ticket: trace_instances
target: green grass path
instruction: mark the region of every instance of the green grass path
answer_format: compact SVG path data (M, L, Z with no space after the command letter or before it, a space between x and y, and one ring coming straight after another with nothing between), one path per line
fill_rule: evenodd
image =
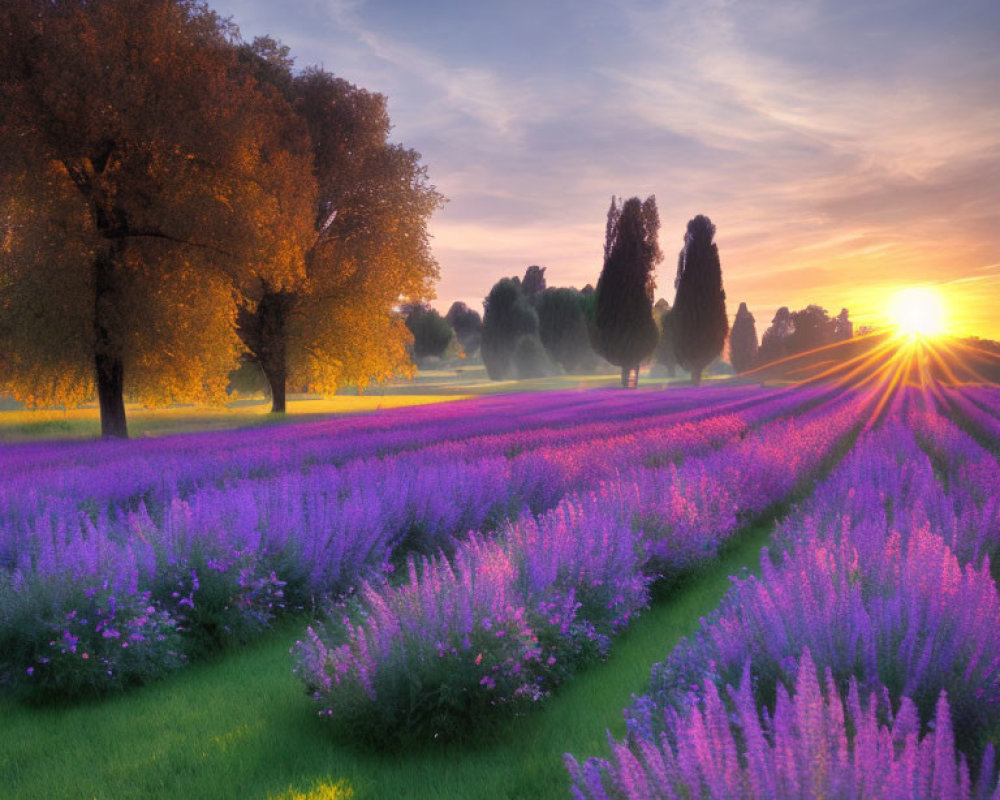
M756 563L773 527L764 524L742 534L715 565L655 603L614 645L611 658L578 674L537 712L508 722L478 740L416 752L371 754L333 743L290 670L288 648L303 628L302 620L290 620L265 639L213 663L196 664L160 683L100 702L69 708L29 708L6 699L0 700L0 798L16 800L71 798L183 798L187 800L289 796L290 788L313 799L340 798L568 798L568 780L561 760L565 751L581 757L606 754L605 729L620 737L625 732L620 710L646 685L651 664L664 658L680 637L694 632L700 617L714 610L729 584L728 576ZM349 793L329 790L340 782L354 790Z

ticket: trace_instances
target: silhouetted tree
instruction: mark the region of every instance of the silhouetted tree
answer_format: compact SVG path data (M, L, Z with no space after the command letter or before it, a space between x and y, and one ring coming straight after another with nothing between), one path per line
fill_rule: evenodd
M788 342L794 330L794 325L789 307L782 307L777 310L770 326L763 335L758 353L758 362L764 365L781 359L789 355Z
M630 386L630 376L638 373L640 363L657 345L657 329L652 314L654 282L653 272L660 252L657 241L659 223L654 196L650 196L643 204L636 196L621 204L614 197L609 210L604 252L605 260L596 291L595 326L595 349L611 363L620 366L623 387Z
M852 338L854 334L853 327L853 323L849 318L848 309L842 308L841 312L834 320L834 332L833 337L834 341L845 341Z
M675 352L680 366L691 372L692 380L696 385L700 383L702 372L721 353L728 330L728 320L725 308L725 295L722 285L721 267L717 246L713 241L716 229L708 217L699 215L689 221L678 261L675 304L671 313Z
M810 304L806 308L792 313L792 319L793 331L786 341L787 350L789 354L795 354L807 352L832 343L834 339L834 322L830 319L826 310L818 305Z
M745 302L740 304L730 334L730 361L734 370L738 373L742 373L754 366L758 351L758 341L754 317L749 311Z
M530 299L534 298L546 289L545 268L535 265L531 265L526 270L521 286L524 296Z
M445 318L451 326L466 357L473 357L480 348L483 322L479 312L469 308L464 302L455 301L449 309Z
M657 363L666 368L669 377L673 378L676 372L677 362L674 347L671 326L671 311L669 303L661 297L654 306L654 317L658 328L659 336L654 354Z
M576 371L593 362L594 355L589 336L583 296L573 288L551 288L546 290L536 299L536 308L539 319L539 333L541 341L550 357L561 365L566 372Z
M511 359L511 363L515 374L519 379L543 377L552 373L552 365L547 353L537 334L527 334L522 336L517 341Z
M538 315L524 297L519 278L503 278L494 285L484 302L484 311L481 348L483 361L491 380L503 380L513 376L514 368L511 358L522 336L538 336Z
M413 353L416 358L435 357L442 356L454 336L454 332L448 322L433 308L426 304L418 303L404 306L403 311L406 325L413 337Z

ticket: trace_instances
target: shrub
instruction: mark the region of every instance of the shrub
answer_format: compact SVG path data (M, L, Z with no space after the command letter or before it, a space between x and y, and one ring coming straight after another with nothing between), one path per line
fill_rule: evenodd
M182 666L184 661L177 621L145 592L133 594L117 591L105 582L98 586L81 584L62 585L36 579L27 585L7 581L0 589L0 608L5 609L0 643L0 675L19 692L34 700L67 699L101 694L148 682Z
M969 800L974 795L965 756L956 753L947 694L942 692L936 702L931 733L920 738L920 724L914 704L904 696L890 723L879 722L890 714L875 691L863 705L857 681L851 679L845 704L829 669L825 674L825 692L821 690L815 666L807 648L797 664L794 696L779 686L773 718L761 719L755 706L750 667L745 664L738 690L729 689L730 703L725 703L713 679L705 679L700 700L684 712L671 714L667 730L657 738L636 736L628 743L611 742L612 760L590 759L581 766L568 754L565 761L573 782L573 795L580 800L645 800L649 798L724 798L730 800L789 800L814 797L871 800ZM1000 796L1000 785L996 784L992 747L987 749L974 797Z

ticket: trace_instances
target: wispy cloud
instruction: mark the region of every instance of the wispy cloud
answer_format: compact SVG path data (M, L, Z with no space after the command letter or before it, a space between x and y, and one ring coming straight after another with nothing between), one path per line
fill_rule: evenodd
M598 277L604 214L611 194L657 194L662 219L661 244L668 254L679 248L685 221L698 212L716 221L728 296L733 307L744 299L765 318L779 305L799 307L811 302L876 316L889 288L910 280L938 282L969 300L968 328L1000 329L979 295L997 292L992 281L971 280L1000 257L1000 105L996 103L996 76L1000 74L1000 5L992 0L913 0L873 4L823 0L672 0L668 3L504 0L498 3L306 0L290 15L268 0L222 0L223 10L288 42L304 58L389 97L395 137L422 152L433 180L451 200L431 224L442 272L438 305L457 299L477 305L497 277L521 273L529 262L546 265L550 283L582 285ZM673 280L669 256L660 281L667 296Z

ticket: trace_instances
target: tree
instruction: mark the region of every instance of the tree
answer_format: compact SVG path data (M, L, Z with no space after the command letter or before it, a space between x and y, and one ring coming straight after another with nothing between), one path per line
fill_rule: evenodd
M725 294L722 287L721 268L717 246L713 241L716 229L708 217L699 215L689 221L684 240L684 246L679 255L676 282L676 295L672 315L675 351L679 365L690 371L694 385L700 384L702 371L720 354L728 332L728 320L725 307Z
M449 309L445 318L452 328L464 353L468 357L473 357L480 348L483 322L480 314L467 306L464 302L455 301Z
M677 364L674 348L671 324L671 311L669 303L661 297L654 306L654 317L658 328L659 336L654 354L657 363L665 367L669 377L674 378Z
M521 284L522 290L525 296L530 299L534 299L546 289L545 268L536 265L532 265L527 268Z
M42 3L35 0L9 0L0 7L0 108L0 196L5 198L0 294L4 322L0 334L8 368L0 378L4 389L30 405L81 402L97 393L103 436L126 437L125 396L147 403L223 399L227 373L237 358L232 290L263 280L281 287L302 271L307 232L300 222L302 208L314 205L306 135L281 94L261 85L239 60L236 30L202 6L183 0Z
M450 325L436 310L424 303L417 303L404 306L405 323L413 337L413 350L415 358L436 357L442 356L455 335Z
M520 280L516 278L503 278L494 285L484 302L484 310L481 348L483 361L491 380L504 380L514 375L513 355L520 339L525 336L537 337L539 322L537 313L527 301L522 292Z
M745 302L741 302L735 318L730 335L730 362L737 373L745 372L755 365L758 349L758 342L754 317L749 311Z
M656 263L662 258L657 241L659 225L655 197L651 196L643 204L636 196L621 204L614 197L609 210L606 232L604 265L597 285L595 315L596 350L611 363L620 366L623 387L628 387L634 373L636 380L640 361L654 349L657 339L657 330L652 314L652 299L655 286L653 274Z
M791 313L788 307L782 307L777 310L770 326L763 335L758 353L758 361L762 364L770 363L786 357L789 353L788 343L794 331L794 324Z
M852 338L854 334L853 323L849 318L849 314L848 309L842 308L841 312L834 320L834 328L833 341L845 341Z
M536 299L536 309L539 321L539 335L544 348L552 359L560 364L567 373L579 370L592 362L594 355L590 342L583 299L578 291L571 288L548 288Z
M419 153L388 141L390 126L385 99L316 68L292 77L289 64L276 63L269 41L255 43L258 71L289 92L297 115L309 132L313 175L319 189L308 215L311 238L305 257L305 273L285 287L262 281L246 295L238 333L249 351L259 360L271 385L273 413L283 413L286 382L302 390L330 393L346 382L360 386L413 370L406 350L412 336L395 309L401 297L416 301L432 296L432 282L438 277L438 266L430 251L427 221L444 199L428 181ZM266 326L255 320L276 305L283 311L283 323ZM254 338L254 330L264 329L274 334L264 343ZM288 302L275 305L274 297L287 291Z
M806 308L792 313L792 332L786 341L787 351L791 354L804 353L831 344L834 340L834 321L830 319L827 311L818 305L810 304Z

